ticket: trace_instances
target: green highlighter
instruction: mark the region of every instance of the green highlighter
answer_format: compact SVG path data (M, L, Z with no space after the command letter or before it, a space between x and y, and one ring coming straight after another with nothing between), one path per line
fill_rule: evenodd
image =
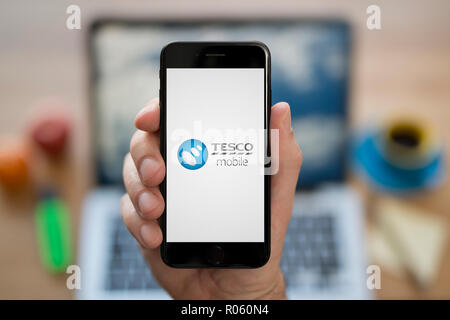
M69 213L64 203L52 192L46 192L40 199L37 205L35 213L35 219L39 250L41 261L45 268L51 272L56 273L65 272L67 267L71 264L72 258L72 247L70 221Z

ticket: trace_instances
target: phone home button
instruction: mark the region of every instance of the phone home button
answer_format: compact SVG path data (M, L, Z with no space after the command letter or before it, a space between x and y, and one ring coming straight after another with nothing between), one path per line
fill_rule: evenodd
M212 245L208 250L208 259L209 263L216 265L222 263L224 259L224 252L223 248L217 245Z

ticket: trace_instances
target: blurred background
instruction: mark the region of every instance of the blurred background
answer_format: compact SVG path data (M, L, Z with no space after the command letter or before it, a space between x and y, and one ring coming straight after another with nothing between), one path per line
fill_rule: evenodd
M450 110L450 3L446 1L270 1L33 1L2 1L0 5L0 242L0 299L30 298L34 299L115 298L128 291L149 297L159 287L146 271L133 242L118 218L121 164L132 130L132 121L137 111L158 92L159 51L165 43L176 40L259 40L267 43L272 52L273 72L273 102L284 100L292 106L294 132L303 150L305 161L299 181L294 217L290 227L282 264L293 297L339 297L339 290L367 287L368 293L354 294L355 298L401 299L450 299L450 240L448 236L450 217L450 185L447 178ZM84 296L67 288L65 269L70 264L81 265ZM71 13L65 11L72 3L81 9L81 29L69 30L65 24ZM381 29L368 30L367 21L373 13L365 11L371 4L380 7ZM380 267L382 288L372 288L365 281L374 270L373 265ZM105 227L105 216L115 216L110 227ZM330 204L324 208L309 202Z

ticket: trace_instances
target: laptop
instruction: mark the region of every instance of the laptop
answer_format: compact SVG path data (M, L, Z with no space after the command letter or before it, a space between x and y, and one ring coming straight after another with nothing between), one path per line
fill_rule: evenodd
M347 107L351 42L351 32L347 23L340 20L272 20L240 22L236 21L138 21L113 19L96 21L89 30L89 39L91 82L91 97L94 119L93 123L97 184L84 201L79 250L79 262L82 272L82 284L77 299L170 299L169 295L160 287L143 260L136 242L125 227L120 215L120 197L124 192L121 174L123 157L128 152L130 139L134 131L133 120L140 108L153 97L158 96L159 82L158 75L160 50L167 43L178 40L215 41L233 41L258 40L267 44L272 53L272 90L273 102L286 101L291 105L294 131L303 151L304 161L301 172L292 216L285 241L281 266L287 283L287 294L290 299L366 299L371 297L366 286L366 262L364 251L363 213L359 197L346 182L347 134L348 123Z

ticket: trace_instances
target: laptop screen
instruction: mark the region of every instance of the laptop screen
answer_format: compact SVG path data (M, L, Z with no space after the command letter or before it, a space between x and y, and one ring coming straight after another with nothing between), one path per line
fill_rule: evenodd
M133 122L135 116L148 100L159 95L159 61L161 48L171 41L243 41L256 40L264 42L270 48L272 60L272 102L286 101L290 104L293 118L292 124L297 140L302 148L304 160L299 181L300 187L311 187L326 182L343 180L345 176L347 116L347 93L349 76L350 30L348 25L341 21L282 21L203 23L136 22L108 20L97 22L90 31L92 105L94 109L94 133L96 166L99 184L118 184L122 182L122 163L124 155L129 151L129 141L134 131Z

